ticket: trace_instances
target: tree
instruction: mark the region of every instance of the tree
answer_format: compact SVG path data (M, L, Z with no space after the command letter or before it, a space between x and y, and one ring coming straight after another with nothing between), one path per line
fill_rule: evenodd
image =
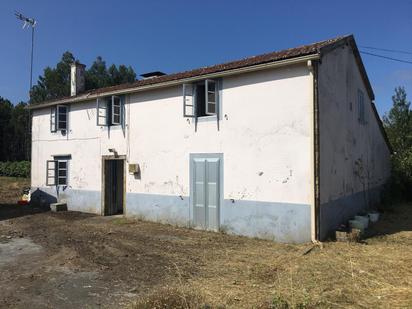
M0 161L30 160L30 148L29 125L29 111L25 108L28 104L21 102L15 106L8 100L0 97Z
M110 85L110 76L107 69L106 64L102 57L98 56L90 68L86 71L85 76L86 90L99 88L106 87Z
M404 87L399 87L395 89L395 93L392 97L393 105L389 112L383 117L384 126L389 140L393 148L394 152L392 160L392 167L393 185L397 192L395 194L408 199L412 198L412 117L411 104L407 99L407 95Z
M72 53L66 51L62 56L61 60L57 64L55 68L45 67L43 76L39 76L37 85L33 86L30 97L30 103L37 103L42 102L46 100L55 99L61 97L68 96L70 93L70 65L76 60Z
M8 100L0 97L0 161L4 161L9 160L9 144L12 139L12 133L13 129L11 125L11 118L13 107L12 103Z
M388 137L395 152L401 153L408 148L412 146L412 112L410 108L411 103L407 101L407 95L405 90L402 86L395 89L395 95L392 96L393 105L389 112L384 116L383 120Z
M70 95L70 66L73 62L77 61L72 53L67 50L63 55L60 61L55 68L47 67L44 71L43 75L39 76L38 83L32 89L30 103L37 103ZM85 86L86 90L96 89L126 83L134 82L136 79L136 74L130 66L120 65L118 67L114 64L107 68L106 63L101 56L98 56L89 69L85 73Z
M9 160L16 160L18 161L25 160L29 161L31 156L30 152L31 152L30 121L30 117L29 112L26 107L27 107L27 103L21 102L13 107L11 120L13 128L13 139L12 146L13 152L12 156Z

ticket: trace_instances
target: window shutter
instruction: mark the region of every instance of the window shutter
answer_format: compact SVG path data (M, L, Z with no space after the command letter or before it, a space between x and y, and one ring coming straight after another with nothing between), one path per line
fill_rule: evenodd
M124 95L120 97L121 111L121 125L124 131L125 128L126 120L126 112L125 106L126 96Z
M97 125L100 126L107 126L108 124L108 100L105 98L97 99L97 100Z
M206 110L206 114L209 115L216 115L217 109L217 91L218 93L217 86L217 82L214 80L206 80L205 82L205 86Z
M183 116L185 117L189 117L193 118L196 117L196 110L194 96L194 92L193 85L191 84L183 84Z
M68 120L67 113L67 106L63 105L57 105L57 130L67 130L67 124Z
M52 186L56 185L56 171L57 161L53 160L47 160L46 163L46 185L48 186Z
M51 106L50 121L50 130L51 132L55 132L57 131L56 118L56 108L54 105L52 108Z
M220 129L220 122L219 124L220 118L221 102L222 98L222 94L223 82L222 78L218 78L220 79L217 79L217 83L216 98L216 102L217 128L218 132Z
M119 96L112 96L111 107L111 124L114 125L120 125L121 123L121 100Z
M362 124L366 124L365 106L364 101L364 96L363 92L359 89L358 90L358 112L359 122Z

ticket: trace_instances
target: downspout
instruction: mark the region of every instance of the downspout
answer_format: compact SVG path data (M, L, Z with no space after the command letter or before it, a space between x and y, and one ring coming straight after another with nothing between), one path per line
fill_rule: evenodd
M314 99L313 97L314 122L313 126L314 130L314 204L315 226L315 239L319 242L321 237L320 228L321 223L320 216L320 145L319 114L319 107L318 84L318 69L319 61L312 61L313 69L313 88L314 86L313 93Z

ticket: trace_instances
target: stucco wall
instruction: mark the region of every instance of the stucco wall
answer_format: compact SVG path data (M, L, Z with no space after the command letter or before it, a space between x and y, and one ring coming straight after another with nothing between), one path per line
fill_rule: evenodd
M323 56L319 69L319 105L320 113L319 117L320 133L320 191L321 213L321 233L323 238L339 224L343 223L356 213L379 202L379 189L386 181L390 173L390 153L380 130L372 109L371 101L350 47L343 46ZM366 122L365 126L359 122L358 101L357 96L358 88L364 93ZM364 172L360 172L356 161L361 162Z
M283 241L309 241L311 237L311 209L313 192L312 161L312 83L306 64L250 73L224 78L222 82L220 131L218 131L215 117L200 119L196 131L192 120L182 116L182 86L136 93L126 97L126 128L124 132L119 128L109 131L96 125L95 101L71 105L68 136L49 132L49 109L35 111L33 119L33 162L32 187L45 187L46 160L57 154L71 154L69 186L66 190L66 199L71 190L91 195L94 201L101 190L101 156L109 154L107 148L115 148L120 155L125 155L129 163L138 163L141 168L140 178L126 173L126 214L139 216L151 220L187 225L190 218L189 191L189 153L222 153L224 166L223 197L220 212L220 226L229 233L268 238ZM100 213L100 204L86 210ZM70 207L77 209L83 207L80 202Z

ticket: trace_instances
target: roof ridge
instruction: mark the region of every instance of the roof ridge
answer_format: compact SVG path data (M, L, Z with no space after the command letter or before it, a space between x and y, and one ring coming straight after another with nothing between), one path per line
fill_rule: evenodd
M138 80L131 82L106 87L93 89L88 90L75 96L69 96L47 100L39 103L34 103L30 105L34 107L67 99L93 95L97 95L116 90L125 90L131 88L182 79L210 74L261 64L283 60L319 53L322 48L353 36L351 35L345 35L343 36L339 36L325 40L286 49L274 51L257 55L221 63L173 73L167 74L162 76Z

